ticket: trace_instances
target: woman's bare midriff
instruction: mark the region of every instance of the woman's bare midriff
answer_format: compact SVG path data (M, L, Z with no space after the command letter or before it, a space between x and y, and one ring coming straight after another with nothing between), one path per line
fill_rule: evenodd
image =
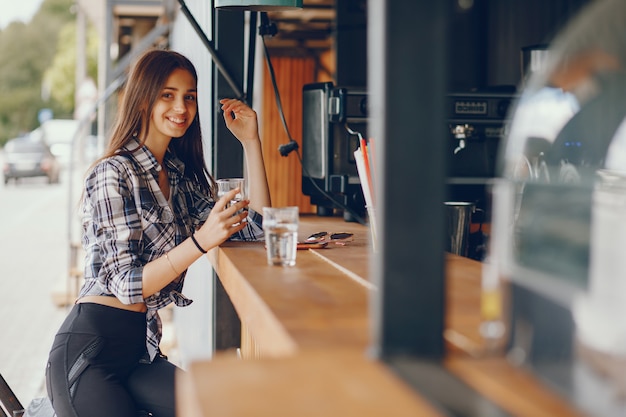
M76 301L76 303L94 303L108 306L130 311L139 312L146 312L147 310L145 303L128 304L124 304L115 297L101 296L84 296Z

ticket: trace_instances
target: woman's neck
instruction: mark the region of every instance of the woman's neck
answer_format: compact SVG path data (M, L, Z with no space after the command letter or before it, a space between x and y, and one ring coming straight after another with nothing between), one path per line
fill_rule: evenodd
M166 139L159 139L157 140L153 138L148 137L145 141L145 145L146 145L153 155L162 166L164 165L164 157L170 142L171 138Z

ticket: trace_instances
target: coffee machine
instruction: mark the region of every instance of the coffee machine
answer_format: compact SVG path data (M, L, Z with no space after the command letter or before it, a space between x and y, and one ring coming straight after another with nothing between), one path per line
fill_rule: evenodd
M480 260L484 258L488 234L488 229L482 225L490 222L491 210L491 185L498 172L497 163L500 143L506 132L510 107L515 98L514 89L504 91L478 91L451 93L446 97L448 141L446 157L447 167L447 200L474 203L479 212L479 218L472 223L480 223L479 230L470 233L468 254L470 258Z
M342 209L341 204L349 209L343 211L344 220L354 221L351 211L361 217L365 215L365 203L353 153L359 146L359 134L367 139L367 95L364 88L337 87L331 82L304 84L303 91L302 179L302 192L310 197L311 203L317 206L317 215L333 215L335 209Z

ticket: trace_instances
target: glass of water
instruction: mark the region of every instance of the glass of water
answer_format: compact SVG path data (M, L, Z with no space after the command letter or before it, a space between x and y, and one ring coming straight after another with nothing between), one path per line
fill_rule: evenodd
M265 236L267 256L268 265L290 266L294 266L296 262L297 244L297 238L299 215L299 211L297 206L271 208L269 207L263 207L263 228Z
M215 180L218 188L218 198L220 198L230 191L234 189L239 188L240 190L230 202L226 207L227 209L231 204L235 204L247 198L246 183L244 178L229 178L225 179L221 179Z

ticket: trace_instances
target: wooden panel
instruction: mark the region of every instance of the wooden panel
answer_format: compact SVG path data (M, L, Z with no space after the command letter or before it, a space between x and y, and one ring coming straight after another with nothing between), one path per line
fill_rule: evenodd
M296 152L292 152L288 157L282 157L278 151L278 147L289 142L289 138L283 127L279 113L269 72L265 64L264 68L263 85L261 135L268 179L273 206L299 206L301 213L314 213L314 207L310 203L310 199L301 192L302 185L301 165ZM301 146L302 142L302 88L305 84L314 82L317 70L315 60L311 58L273 57L272 62L288 129L293 139Z

